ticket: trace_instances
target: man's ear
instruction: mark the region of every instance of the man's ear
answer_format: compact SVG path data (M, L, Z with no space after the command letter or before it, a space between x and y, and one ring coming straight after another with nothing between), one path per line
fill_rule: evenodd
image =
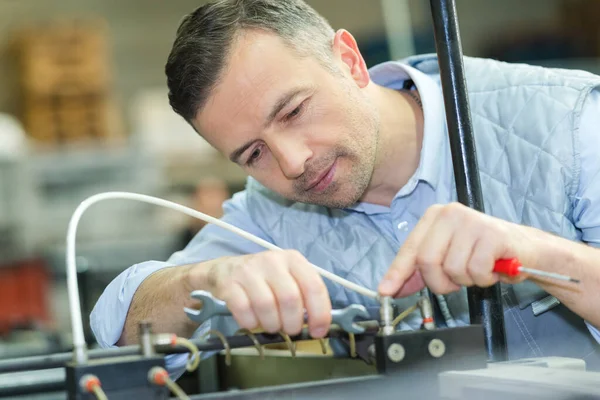
M342 63L342 67L350 74L359 87L363 88L367 86L370 81L368 70L365 62L361 54L355 39L349 32L343 29L339 29L335 34L333 42L333 51L334 57Z

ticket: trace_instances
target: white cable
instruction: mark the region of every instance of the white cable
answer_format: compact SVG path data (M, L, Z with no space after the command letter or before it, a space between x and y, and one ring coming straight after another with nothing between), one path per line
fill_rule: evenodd
M74 348L74 362L79 363L87 362L86 345L83 330L80 302L78 289L75 246L77 226L81 217L87 208L96 203L103 200L116 199L135 200L172 209L228 230L269 250L283 250L278 247L243 230L203 213L176 203L146 195L124 192L107 192L91 196L82 202L77 208L71 218L67 233L66 256L66 267L68 291ZM324 277L362 295L373 298L379 298L376 292L351 282L313 264L309 264Z

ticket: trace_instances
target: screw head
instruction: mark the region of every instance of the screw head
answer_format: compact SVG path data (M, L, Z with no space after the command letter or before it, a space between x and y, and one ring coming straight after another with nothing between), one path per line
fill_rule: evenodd
M391 361L396 363L400 362L404 359L405 355L405 351L404 347L400 344L396 343L392 343L388 348L387 353L388 357Z
M432 339L429 344L428 348L430 355L436 358L440 358L444 355L446 350L445 345L443 341L439 339Z

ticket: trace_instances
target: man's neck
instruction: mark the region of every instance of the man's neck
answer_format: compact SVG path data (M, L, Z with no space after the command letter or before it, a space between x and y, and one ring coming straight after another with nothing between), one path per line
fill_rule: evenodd
M419 164L423 137L423 112L415 100L407 92L398 91L374 85L371 95L380 112L381 122L378 148L374 171L370 184L361 200L362 202L390 206L395 195L408 181L415 172Z

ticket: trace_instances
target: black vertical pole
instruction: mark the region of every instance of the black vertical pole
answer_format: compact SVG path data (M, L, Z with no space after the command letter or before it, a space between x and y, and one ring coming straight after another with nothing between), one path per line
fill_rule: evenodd
M434 32L449 134L458 201L478 211L484 212L484 206L480 183L466 84L463 65L459 28L454 0L430 0L434 26ZM483 324L489 361L502 361L507 359L506 342L500 285L498 284L492 287L486 288L468 287L468 299L471 324Z

